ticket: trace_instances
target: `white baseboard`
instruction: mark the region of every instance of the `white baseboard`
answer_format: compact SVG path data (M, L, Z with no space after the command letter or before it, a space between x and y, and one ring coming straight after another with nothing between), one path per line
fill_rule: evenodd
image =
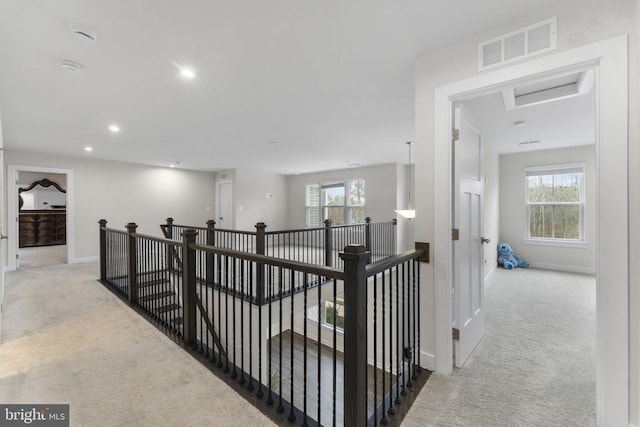
M633 424L629 424L629 427L638 427Z
M530 262L530 268L558 271L575 273L593 275L597 274L595 268L589 267L570 266L545 263Z
M484 278L485 282L486 282L489 277L496 271L498 267L498 266L496 262L487 274L486 274Z
M69 261L69 264L88 263L94 262L98 262L99 260L99 256L91 256L93 257L73 258Z
M435 371L435 357L433 354L422 351L420 353L420 362L419 364L421 367L431 371Z

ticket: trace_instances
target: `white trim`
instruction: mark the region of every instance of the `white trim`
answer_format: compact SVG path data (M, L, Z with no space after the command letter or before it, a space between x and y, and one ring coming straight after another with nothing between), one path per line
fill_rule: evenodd
M544 246L565 247L572 248L589 248L589 243L585 241L576 240L556 239L542 239L526 238L522 240L523 244L531 245Z
M99 262L99 256L92 256L88 257L72 258L69 262L69 264L75 264L86 263Z
M545 263L530 262L530 268L548 270L574 273L592 275L596 275L596 269L592 267L585 267L565 265Z
M423 368L431 371L435 371L435 356L432 354L427 352L421 351L420 352L420 361L419 366Z
M489 271L484 277L485 287L486 289L486 283L487 281L490 277L492 275L495 273L498 267L497 263L492 266L492 267Z
M11 164L7 166L7 211L8 233L8 256L7 271L15 271L17 266L16 259L18 248L18 232L17 228L18 208L17 200L18 196L16 181L19 172L30 172L43 173L62 174L66 175L66 244L67 252L66 256L67 264L74 256L74 189L73 170L37 166L17 165Z
M628 36L624 34L616 37L560 52L435 88L434 94L433 177L438 186L434 186L434 258L435 338L435 372L448 375L452 373L452 342L450 323L452 318L451 295L452 284L451 233L451 156L450 143L452 102L496 91L503 85L556 74L571 69L596 68L596 168L597 172L596 197L596 241L597 323L596 340L598 353L596 371L597 407L597 425L629 425L629 317L628 296L629 292L628 267L628 62Z

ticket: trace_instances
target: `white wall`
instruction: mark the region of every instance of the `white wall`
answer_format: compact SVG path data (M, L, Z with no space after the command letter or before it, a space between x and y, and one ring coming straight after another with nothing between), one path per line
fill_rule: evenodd
M212 173L164 168L78 157L71 157L14 150L5 150L4 165L13 165L47 167L69 169L73 171L74 186L75 224L73 224L75 253L71 255L74 261L98 256L98 221L103 218L107 220L109 227L123 229L126 223L135 222L139 225L138 232L156 235L161 235L159 224L164 223L167 217L173 217L178 224L203 224L212 216L214 203L213 194L214 175Z
M535 151L500 156L500 240L509 243L517 255L534 264L539 264L543 267L563 269L586 273L595 273L596 240L595 223L596 204L595 199L595 145L588 145L563 149ZM583 248L533 245L523 242L526 227L524 168L532 166L543 166L570 163L585 163L585 239L588 247Z
M262 171L242 170L237 169L233 182L233 193L235 216L235 228L239 230L255 231L255 224L263 221L267 226L267 231L283 230L287 227L288 219L288 199L287 176Z
M423 53L417 58L415 67L416 107L415 117L416 125L416 206L419 217L416 221L416 240L434 242L434 212L442 207L434 206L435 194L444 191L443 183L434 182L434 91L436 87L479 75L477 68L477 43L553 16L558 16L558 51L563 51L623 34L630 34L629 74L633 77L630 86L630 103L629 138L631 142L629 165L630 205L629 218L640 218L640 174L640 158L638 150L638 16L636 12L637 0L568 0L559 2L538 12L511 21L502 26L488 30L435 50ZM640 378L638 363L640 324L637 313L640 309L640 268L633 261L630 273L631 311L631 389L636 391L632 396L630 421L638 426L638 394ZM435 272L445 267L435 261L422 267L423 290L421 305L425 313L421 336L422 350L426 358L435 351L435 330L433 301ZM640 259L640 233L637 227L631 227L630 246L630 259Z

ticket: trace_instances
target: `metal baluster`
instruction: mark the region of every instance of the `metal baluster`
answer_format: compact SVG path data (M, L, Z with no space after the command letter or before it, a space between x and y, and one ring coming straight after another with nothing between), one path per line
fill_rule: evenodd
M283 300L283 270L280 268L278 272L278 297L279 305L278 303L279 311L279 337L278 341L279 349L279 365L278 369L279 377L279 400L277 409L278 413L282 413L284 411L283 400L283 390L282 377L283 367L282 363L283 359ZM293 374L291 379L293 382Z
M400 393L400 362L402 351L400 345L400 318L399 316L401 305L399 289L401 285L401 281L397 281L395 289L396 291L396 393L395 404L401 404ZM402 283L405 279L405 270L403 265L402 267Z
M303 416L303 426L307 426L307 376L308 372L307 357L307 337L308 333L307 329L308 325L307 313L308 289L307 282L308 284L308 274L304 272L303 283L304 294L303 303L304 316L303 321L304 346L303 350L304 352L304 361L303 370L304 374L303 381ZM293 326L292 328L292 335L293 333Z
M244 314L245 298L246 294L245 289L245 265L246 261L240 259L240 296L239 300L241 305L240 308L240 354L241 366L240 370L241 374L239 381L240 384L245 384L245 381L244 372L245 374L244 365Z
M337 315L336 305L337 301L337 279L333 278L333 317L334 321L333 330L333 384L333 426L336 426L336 415L337 409L336 404L337 382L337 331L335 323L336 323Z
M218 291L218 326L219 336L222 336L221 330L222 324L222 316L221 318L222 309L222 256L218 254L216 258L217 260L217 269L218 285L217 283ZM217 368L223 368L222 357L222 353L219 349L218 354L218 359ZM225 344L226 347L226 341Z
M268 266L267 282L267 286L269 290L268 295L269 304L268 307L268 328L269 328L267 353L268 361L268 397L266 402L269 406L274 402L272 394L273 387L272 384L272 349L273 333L272 328L273 322L272 318L273 288L273 266ZM280 320L280 334L282 331L282 323Z
M259 318L258 339L259 343L258 354L258 390L256 394L257 398L262 398L264 395L262 388L262 349L263 345L262 334L262 311L263 301L258 301ZM258 281L255 286L259 286L261 285ZM259 266L258 266L258 268L264 268Z
M386 416L385 406L386 388L386 377L385 373L386 359L386 314L384 309L385 299L385 274L383 271L382 276L381 298L382 300L381 307L382 305L382 341L383 345L382 354L382 413L380 422L384 425L388 423ZM390 346L389 351L391 355L391 344ZM391 284L392 281L390 277L389 283ZM375 365L376 369L377 371L377 365ZM376 413L377 415L377 408Z
M232 312L233 316L233 370L231 373L231 378L237 378L238 376L237 364L236 355L236 303L238 300L238 294L236 291L236 282L238 278L236 271L236 264L237 258L233 258L232 262L231 281L233 284L233 291L231 302L233 304L233 308Z
M373 366L374 376L373 383L374 387L373 400L374 422L374 426L378 424L377 397L377 354L378 350L377 343L377 303L378 275L375 275L373 279L373 326L373 356L374 360ZM383 405L384 403L384 390L383 392ZM384 353L383 355L383 367L384 365ZM383 328L384 330L384 323ZM384 288L384 282L383 285Z
M393 386L394 382L393 377L393 362L394 358L393 341L393 280L389 280L389 285L389 332L390 352L389 375L389 388L390 386L389 405L387 411L390 414L395 414L395 409L393 405L394 401L393 394L394 387ZM396 268L396 277L395 286L397 287L399 282L398 277L399 272ZM398 358L398 347L396 341L395 353ZM390 276L393 277L392 272L390 272ZM396 387L396 397L398 392ZM397 299L396 304L397 306ZM397 321L396 326L397 328Z
M229 283L230 280L229 275L229 256L224 256L225 262L225 280L224 284L225 302L225 341L226 351L224 372L227 374L230 372L229 363L229 309L228 305Z
M318 425L321 425L321 370L322 348L321 340L322 326L321 310L322 302L322 291L321 286L317 286L318 294L318 311L317 334L318 339L317 342L317 362L318 360L317 367L317 421Z
M413 348L415 344L413 340L412 323L412 295L411 290L414 276L414 272L412 266L412 260L406 261L406 263L410 268L410 279L407 285L407 310L405 315L408 324L407 329L407 344L411 350L404 355L408 366L408 374L407 387L413 387L413 375L415 375L415 371L413 369Z
M254 286L253 277L253 262L248 262L249 271L248 274L249 303L248 310L249 308L249 375L249 383L247 387L249 391L254 391L253 378L253 345L252 341L253 333L253 315L252 317L253 309L253 284Z
M291 379L290 383L291 387L290 400L290 411L288 419L291 422L295 421L296 417L294 410L294 402L295 398L294 391L294 379L293 381L294 373L294 313L295 309L294 304L294 292L293 288L294 284L294 273L291 269L290 281L291 279L291 291L290 295L291 303L291 326L290 324L291 332L291 369L290 371L291 375Z
M402 342L401 355L403 356L402 369L402 388L401 393L403 396L407 394L406 385L406 365L404 361L404 350L406 347L407 340L406 342L406 303L405 288L410 276L410 272L407 272L407 280L403 280L402 287ZM404 262L402 266L406 265Z

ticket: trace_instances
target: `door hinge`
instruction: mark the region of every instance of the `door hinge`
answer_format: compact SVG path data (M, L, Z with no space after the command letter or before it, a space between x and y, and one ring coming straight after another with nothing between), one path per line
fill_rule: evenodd
M453 340L458 341L459 341L460 335L460 333L459 329L455 328L452 328L452 336Z
M452 240L456 241L459 240L459 229L455 228L453 229L452 230Z
M459 140L459 129L453 129L452 132L452 141L455 142Z

